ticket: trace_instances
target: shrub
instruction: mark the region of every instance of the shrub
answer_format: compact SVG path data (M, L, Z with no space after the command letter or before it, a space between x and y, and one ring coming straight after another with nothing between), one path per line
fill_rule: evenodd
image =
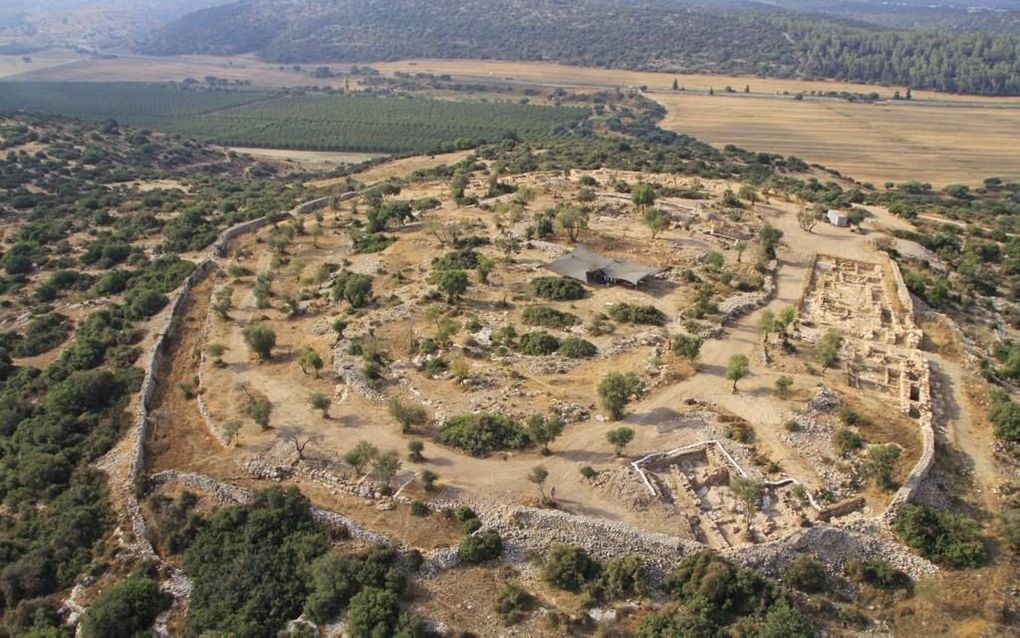
M673 338L672 348L673 352L679 356L692 361L698 357L703 340L699 337L683 334L678 334Z
M635 305L627 303L618 303L611 306L608 310L609 316L614 320L623 323L641 324L650 325L662 325L666 322L667 316L653 305Z
M470 518L463 521L463 529L465 534L472 534L478 530L482 527L482 523L479 519L475 518Z
M460 448L474 456L485 456L495 451L521 448L528 444L529 438L519 425L506 416L481 413L479 414L460 415L449 418L442 426L439 435L440 442Z
M599 582L600 588L604 597L609 600L616 600L644 594L645 589L643 574L643 566L640 557L633 554L610 559L603 567Z
M683 614L658 613L652 612L645 617L638 629L637 638L718 638L720 630L708 619L694 614Z
M993 405L989 413L989 417L995 428L996 435L1005 440L1013 442L1020 442L1020 406L1014 402L1006 394L1002 393L996 395Z
M476 269L482 256L479 252L471 249L464 249L449 252L433 260L433 268L436 270L445 270L454 269L469 270Z
M158 584L150 578L134 576L105 588L83 615L81 626L81 635L85 638L130 638L145 633L152 625L157 615L168 607L172 600L170 596L160 591Z
M502 553L502 543L499 533L491 529L474 536L470 535L464 537L459 544L458 552L463 562L475 564L498 558Z
M590 480L595 478L599 473L590 466L586 465L581 467L579 471L582 476L586 479Z
M583 285L575 280L562 277L540 277L531 281L530 286L534 295L551 300L577 300L582 299L585 295L585 291Z
M187 618L187 634L192 635L219 632L241 636L266 636L282 629L285 622L299 615L308 594L306 576L309 563L325 551L327 541L322 531L312 519L309 502L296 488L273 487L257 493L253 505L228 506L218 510L201 529L185 554L184 568L194 582Z
M846 568L847 577L858 582L864 582L881 589L897 589L910 587L910 580L908 576L888 562L881 559L874 559L866 561L851 561Z
M328 623L334 621L360 591L369 588L388 590L397 595L404 591L407 582L396 565L398 554L391 548L379 546L361 554L347 554L336 551L323 555L312 564L309 571L311 592L304 604L304 613L316 623Z
M798 555L785 569L783 575L784 580L794 588L807 593L820 593L828 590L828 577L822 564L816 558L806 555Z
M533 598L530 594L520 587L511 583L505 583L499 592L497 598L496 609L499 614L507 625L515 624L521 620L524 614L532 603Z
M769 608L765 616L765 622L757 636L761 638L815 638L816 632L806 618L802 615L786 600L780 600Z
M413 516L420 517L427 517L431 512L429 506L425 503L419 500L413 500L410 505L410 511Z
M253 353L259 360L264 361L271 358L271 352L276 343L276 335L274 331L268 327L256 324L245 327L242 332L243 339Z
M548 306L532 306L525 309L522 314L522 319L525 324L550 328L563 328L575 325L580 323L580 319L575 315L552 308Z
M477 514L468 505L459 505L454 512L454 516L458 521L463 522L473 519L478 519Z
M396 238L380 233L371 233L358 236L352 241L354 253L362 254L380 252L384 250L397 240Z
M569 358L587 358L595 356L598 352L597 347L589 341L575 337L568 337L561 341L558 349L558 353Z
M519 339L518 348L523 354L532 355L548 355L557 351L560 346L560 342L555 336L543 331L536 331L523 334Z
M863 447L864 442L860 436L853 431L847 428L841 428L834 434L834 444L837 450L841 455L846 456Z
M1002 533L1008 547L1014 551L1020 551L1020 508L1011 508L1004 513L1002 519Z
M51 350L65 341L69 335L71 328L68 318L56 313L48 313L33 319L28 325L22 338L17 340L14 346L12 354L18 357L33 357Z
M437 290L446 296L448 303L453 304L463 293L467 291L469 284L468 276L464 270L456 269L441 269L432 271L429 282L436 286Z
M390 636L395 634L394 630L400 618L399 599L395 593L387 590L375 588L366 588L351 598L347 618L347 630L352 638L368 638L378 636Z
M892 479L894 468L901 454L901 449L893 443L881 445L873 445L869 447L865 461L865 469L868 475L872 477L879 486L889 489L894 485Z
M554 586L569 591L580 591L584 585L598 577L601 570L599 563L590 558L583 548L575 546L557 543L550 547L542 572L543 579Z
M926 505L903 505L893 521L893 529L900 538L923 556L941 564L959 568L981 566L987 558L985 543L979 532L978 524L972 519L962 514L943 509L936 509Z
M364 307L372 298L372 290L373 278L368 275L342 270L335 277L332 288L332 297L334 301L345 300L354 308Z
M753 571L733 564L712 552L707 550L690 556L682 561L678 567L667 575L662 586L679 602L686 604L696 603L702 606L702 614L720 624L724 624L739 616L759 614L772 605L778 596L773 586Z

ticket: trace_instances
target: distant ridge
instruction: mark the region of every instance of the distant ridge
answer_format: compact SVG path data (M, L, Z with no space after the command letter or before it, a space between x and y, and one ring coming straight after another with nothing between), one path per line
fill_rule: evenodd
M840 79L985 95L1020 95L1020 38L1017 34L965 32L892 30L854 21L738 3L719 8L688 6L662 0L639 0L630 4L611 0L512 0L497 3L479 0L244 0L187 14L148 37L138 49L156 55L200 53L231 54L255 52L268 61L280 63L335 62L366 62L418 57L477 58L554 61L569 64L634 69Z

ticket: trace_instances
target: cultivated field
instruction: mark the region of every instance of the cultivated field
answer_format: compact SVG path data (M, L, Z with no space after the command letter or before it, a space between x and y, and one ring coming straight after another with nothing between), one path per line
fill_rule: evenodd
M839 82L640 72L539 63L465 60L406 60L372 64L384 73L423 72L454 75L459 78L512 81L527 84L583 88L648 87L649 95L670 109L663 126L697 136L717 145L734 144L748 149L797 155L808 161L829 166L859 180L879 183L916 179L943 185L950 183L975 184L992 175L1012 179L1020 176L1020 158L1012 151L1020 141L1020 98L981 98L915 90L913 102L878 105L846 102L836 99L795 101L782 94L818 91L878 92L883 98L891 98L896 88ZM34 54L32 64L22 63L20 56L0 56L0 77L22 80L75 81L166 81L211 75L232 80L249 80L256 86L272 87L308 84L336 84L342 81L313 78L305 71L316 65L306 65L301 71L269 65L252 56L186 56L167 58L132 56L106 60L80 58L66 51L48 50ZM277 146L260 136L227 142ZM748 85L751 94L720 94L727 85L740 92ZM674 77L687 92L675 93L670 90ZM208 131L182 131L209 139ZM711 87L717 92L713 98L705 94Z
M790 154L833 168L859 180L878 183L916 179L943 185L950 183L975 184L992 175L1013 179L1020 177L1020 159L1014 150L1020 142L1020 99L959 96L915 90L913 102L884 105L853 103L837 99L796 101L776 94L818 91L878 92L883 98L891 98L895 88L852 83L640 72L533 63L460 60L411 60L373 65L385 72L424 72L562 86L603 88L648 86L651 97L670 109L663 127L687 133L718 145L733 144L753 150ZM670 90L674 76L687 91L704 92L713 87L717 95L675 93ZM749 85L752 94L719 95L727 85L738 91ZM966 102L969 107L940 105L935 102Z
M108 59L89 58L57 49L50 49L32 54L33 64L21 64L21 56L0 56L0 77L14 77L27 81L82 81L103 82L116 81L149 82L180 81L190 77L201 80L206 76L215 76L222 79L248 81L258 86L275 87L314 84L322 86L331 84L330 80L313 78L302 72L265 63L252 56L186 56L163 58L127 55ZM344 85L342 79L332 82ZM55 62L46 64L52 57Z
M898 87L887 87L849 82L747 77L701 74L680 74L632 71L591 67L575 67L561 64L486 60L436 60L430 59L372 63L373 67L385 73L398 72L447 74L491 79L502 79L557 86L583 86L605 88L647 86L651 91L670 90L674 77L684 89L702 91L712 88L718 91L729 85L738 91L749 85L752 93L791 93L817 91L843 91L865 93L877 92L883 97L891 98ZM914 99L951 100L1020 105L1020 98L988 98L948 94L931 91L913 91Z
M929 106L918 104L865 104L834 100L806 101L656 93L651 96L668 108L668 115L662 123L663 128L688 133L715 145L733 144L752 150L795 155L813 163L819 163L859 180L874 182L918 180L941 186L952 183L979 184L985 177L998 176L1008 179L1020 178L1020 157L1015 150L1020 144L1020 109Z
M450 150L503 139L509 134L541 143L558 135L557 128L578 121L589 112L584 106L543 106L515 103L454 102L420 98L376 97L317 93L297 96L271 91L185 89L168 85L131 82L18 82L7 84L0 94L0 111L22 110L97 121L113 119L125 124L183 135L197 140L231 146L309 150L394 153Z

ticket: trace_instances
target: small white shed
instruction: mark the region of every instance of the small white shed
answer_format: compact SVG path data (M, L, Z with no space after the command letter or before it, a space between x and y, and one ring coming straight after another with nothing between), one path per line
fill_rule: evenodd
M837 210L829 210L827 213L827 219L831 225L839 227L848 227L848 218L846 214Z

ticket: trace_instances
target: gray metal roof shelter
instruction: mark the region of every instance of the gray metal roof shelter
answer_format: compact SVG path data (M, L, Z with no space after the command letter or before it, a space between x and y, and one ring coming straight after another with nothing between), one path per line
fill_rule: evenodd
M610 284L623 282L636 287L649 277L662 272L663 269L647 267L625 259L618 259L602 256L590 250L587 246L578 244L568 255L544 265L545 268L557 274L586 283Z

